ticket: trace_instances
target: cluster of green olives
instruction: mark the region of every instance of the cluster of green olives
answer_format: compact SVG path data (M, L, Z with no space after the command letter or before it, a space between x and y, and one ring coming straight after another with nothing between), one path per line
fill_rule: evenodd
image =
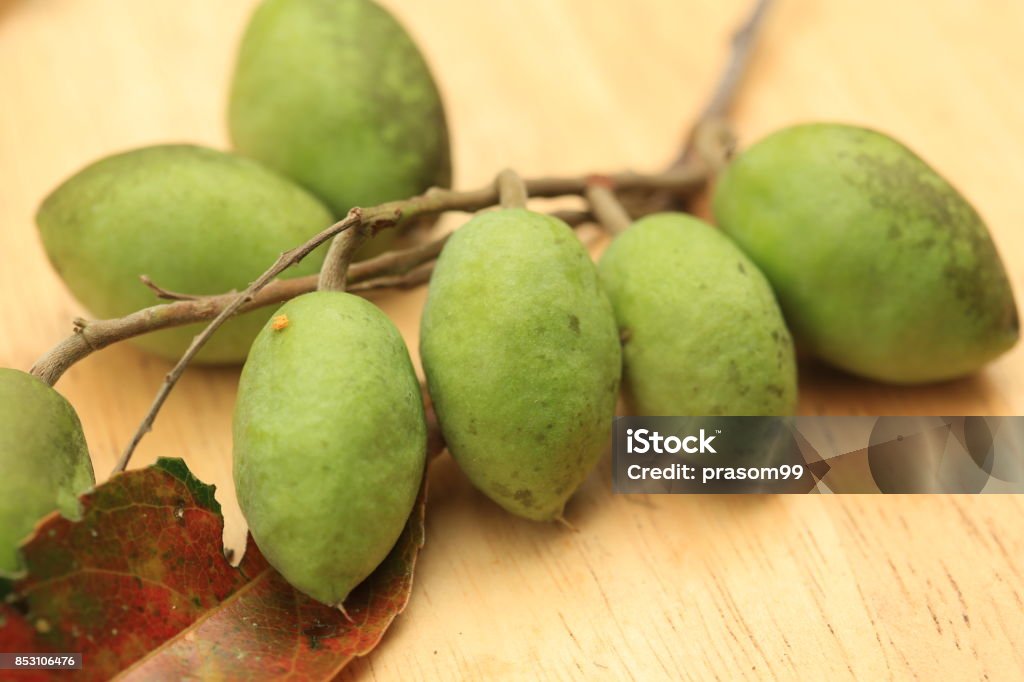
M773 415L794 413L798 399L794 343L850 373L895 384L937 381L970 373L1012 346L1018 335L1016 311L1008 279L982 220L954 188L903 145L878 132L842 125L799 125L773 134L733 160L716 183L713 208L718 228L683 213L649 214L614 239L596 266L567 223L548 215L511 207L481 212L453 234L437 261L422 319L420 348L427 385L449 452L477 488L513 514L538 521L560 519L567 501L606 450L620 392L630 413L646 415ZM285 249L305 240L349 208L412 195L450 180L448 137L440 95L421 56L400 25L370 0L264 0L243 39L231 94L230 131L239 155L188 146L153 147L111 157L82 170L45 200L37 219L48 255L75 295L96 315L119 316L154 302L136 280L141 273L174 290L204 294L242 287ZM269 561L298 589L325 603L338 604L382 561L403 529L424 473L427 430L419 385L403 338L379 307L345 292L316 292L293 299L275 312L249 312L224 327L200 356L205 362L244 362L234 420L234 475L238 498L254 539ZM43 509L66 508L93 482L79 424L68 404L42 382L10 370L0 373L2 404L33 406L0 425L4 457L31 472L1 481L3 505L0 568L15 567L14 545ZM155 333L139 342L166 358L180 354L196 330L186 328ZM292 273L314 272L321 259L313 257Z

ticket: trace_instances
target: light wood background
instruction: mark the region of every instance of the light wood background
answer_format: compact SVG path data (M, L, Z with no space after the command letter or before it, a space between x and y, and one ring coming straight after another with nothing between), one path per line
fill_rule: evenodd
M613 497L606 460L567 509L579 533L513 519L478 494L445 456L434 469L427 539L411 604L379 649L345 674L353 679L500 679L539 675L556 679L711 678L1010 679L1024 675L1024 504L1016 497ZM426 51L447 101L460 187L478 184L506 165L528 174L659 168L669 159L724 59L729 29L745 11L743 0L492 0L387 0ZM0 0L0 365L26 368L83 314L46 262L32 222L36 204L61 179L101 155L149 143L189 140L223 147L225 91L237 39L252 0ZM1019 295L1024 292L1024 88L1024 4L1017 0L897 2L890 0L782 0L772 15L734 118L745 142L790 122L830 119L873 125L904 139L958 185L988 220ZM974 378L926 388L900 389L870 384L819 368L802 366L802 412L841 414L1012 414L1024 412L1024 350L1020 346ZM141 467L158 455L183 456L201 479L217 483L227 519L226 541L236 547L245 533L230 483L230 416L238 371L205 369L188 372L133 463ZM124 345L104 351L73 368L58 385L80 414L102 479L142 416L168 365ZM414 348L423 290L383 302Z

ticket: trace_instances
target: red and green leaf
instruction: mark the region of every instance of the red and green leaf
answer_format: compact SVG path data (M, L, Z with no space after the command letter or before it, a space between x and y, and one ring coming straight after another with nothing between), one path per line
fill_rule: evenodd
M222 551L223 518L212 487L197 481L180 459L162 459L152 467L120 474L82 498L83 516L74 522L55 514L45 519L22 549L28 576L15 582L5 604L0 605L0 652L83 652L82 679L106 679L123 670L128 679L178 679L184 676L236 678L252 675L287 675L294 679L329 679L354 657L370 652L409 599L416 556L423 542L425 486L399 541L384 562L346 601L347 616L296 591L268 565L250 538L243 561L232 568Z

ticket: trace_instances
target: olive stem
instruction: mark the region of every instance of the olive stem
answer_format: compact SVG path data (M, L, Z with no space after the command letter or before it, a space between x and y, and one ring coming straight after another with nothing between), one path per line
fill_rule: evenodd
M355 208L352 213L357 213L360 219L358 224L334 237L327 253L319 274L317 291L332 291L343 292L346 288L349 267L357 250L371 234L371 229L362 220L362 214L361 209Z
M501 208L506 209L519 209L527 207L528 194L526 185L520 176L513 169L505 169L500 172L495 180Z
M626 230L632 224L632 219L607 182L600 180L595 180L588 188L586 194L591 210L598 222L613 236L620 234Z

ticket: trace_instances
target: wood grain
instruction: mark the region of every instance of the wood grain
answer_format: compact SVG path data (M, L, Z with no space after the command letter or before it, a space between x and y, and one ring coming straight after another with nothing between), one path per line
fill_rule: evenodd
M513 519L477 494L446 456L434 470L427 543L412 603L378 651L346 672L347 679L510 679L537 674L554 679L740 678L1011 679L1024 675L1024 522L1019 497L629 497L611 495L606 460L567 509L579 533ZM728 31L745 10L740 0L641 0L632 4L580 0L388 1L428 54L447 101L460 186L473 186L507 165L527 174L658 168L669 160L724 58ZM223 98L237 40L252 0L0 0L0 365L26 368L83 313L46 262L33 225L34 207L60 180L99 156L138 145L186 140L224 147ZM1024 4L1014 1L781 0L769 23L734 118L745 142L792 121L827 119L872 125L905 140L962 189L988 221L1018 292L1024 291L1024 90L1015 86L1024 70ZM814 366L801 366L803 414L1017 414L1024 411L1024 351L1020 346L974 378L924 388L900 389L872 384ZM202 369L187 373L133 464L141 467L158 455L184 456L201 479L217 483L227 517L227 542L237 548L245 532L230 484L230 420L237 369ZM100 476L109 470L169 366L126 345L103 351L74 368L58 386L80 412ZM414 349L423 290L381 300Z

